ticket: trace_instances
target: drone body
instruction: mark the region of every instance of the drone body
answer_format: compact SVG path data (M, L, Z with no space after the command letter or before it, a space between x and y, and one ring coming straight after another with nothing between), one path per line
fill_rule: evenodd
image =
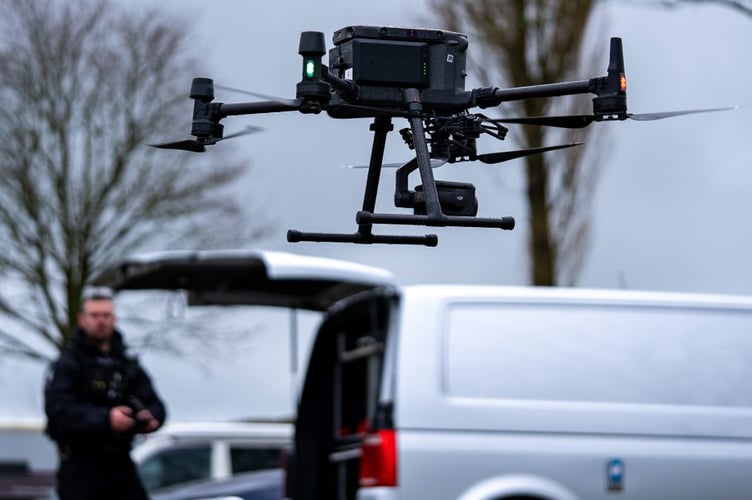
M501 123L515 123L573 128L585 127L595 121L636 119L651 120L684 114L717 110L698 110L638 115L627 113L626 84L621 39L612 37L607 75L584 80L504 89L493 87L465 90L468 39L464 34L447 31L396 27L350 26L334 32L334 46L329 52L329 67L321 63L326 51L323 32L302 32L298 52L303 58L302 80L296 85L296 99L273 98L262 101L230 104L214 102L214 84L210 78L194 78L190 93L194 108L191 134L197 139L160 145L156 147L203 152L207 146L224 139L221 120L228 116L291 111L306 113L325 113L336 119L372 118L373 142L362 208L356 215L357 231L353 233L312 233L289 230L288 242L300 241L437 245L438 237L432 234L413 236L373 234L373 224L474 227L513 229L515 223L512 217L484 218L476 217L478 204L473 184L433 180L432 162L481 161L485 163L497 163L529 155L579 145L571 144L483 154L477 154L476 141L484 133L503 141L508 129ZM509 101L587 93L594 94L592 115L492 119L480 113L469 113L473 107L488 108ZM413 159L400 166L396 173L395 207L413 209L413 214L387 214L374 212L387 134L392 131L394 118L406 118L410 127L400 130L403 141L416 154ZM417 169L422 183L411 190L408 186L408 176Z

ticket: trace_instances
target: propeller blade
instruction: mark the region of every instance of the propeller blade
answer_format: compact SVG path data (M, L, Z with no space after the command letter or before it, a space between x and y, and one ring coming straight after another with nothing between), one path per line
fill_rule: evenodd
M196 140L185 140L167 143L157 144L149 144L149 146L157 148L179 150L202 153L206 151L206 145L211 145L223 140L250 134L264 130L262 127L250 125L239 131L219 139L208 139L203 142L199 142Z
M662 119L677 116L692 114L712 112L727 111L737 109L740 107L735 105L734 107L714 108L705 109L685 110L669 112L648 113L636 114L628 113L627 118L638 121L649 121Z
M494 164L526 156L543 153L549 151L573 147L581 145L582 142L545 147L539 147L513 151L490 153L478 155L477 159L482 162L488 164Z
M171 149L202 153L206 151L205 145L197 142L196 140L185 140L173 142L160 144L149 144L149 146L157 148L166 149Z
M550 126L564 128L583 128L591 124L595 119L595 115L563 115L559 116L551 116L529 117L496 119L503 123L511 123L533 125ZM734 106L732 107L714 108L653 113L648 113L636 114L628 113L627 118L638 121L649 121L691 114L735 110L742 106Z
M560 116L551 116L529 117L497 119L494 120L504 123L513 123L529 125L533 125L550 126L564 128L583 128L591 124L595 119L594 115L562 115Z
M243 130L227 135L220 139L217 139L217 143L219 141L250 134L265 130L261 127L252 125L248 125Z
M291 99L268 95L230 87L215 84L215 88L238 93L244 94L261 99L289 106L297 106L301 103L296 99Z

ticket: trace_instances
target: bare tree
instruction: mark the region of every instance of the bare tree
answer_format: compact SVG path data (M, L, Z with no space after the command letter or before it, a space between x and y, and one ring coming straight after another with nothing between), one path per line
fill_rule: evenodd
M53 356L74 329L82 289L97 268L143 246L180 241L183 247L194 245L224 222L235 225L232 233L252 237L252 230L238 229L239 211L224 191L244 170L240 162L215 165L197 162L190 153L167 153L144 146L181 123L189 131L190 102L187 98L189 79L198 73L187 25L158 12L130 11L110 0L59 2L51 0L0 0L3 11L0 51L0 213L0 272L4 285L0 290L0 352L41 361Z
M476 53L483 53L483 64L475 61L479 79L487 84L495 78L508 86L524 86L587 78L601 74L605 68L603 59L595 52L586 50L583 38L596 0L433 0L434 11L448 29L466 33L482 47ZM524 159L527 185L527 203L529 211L529 249L531 260L531 282L536 285L574 284L584 258L588 241L589 209L597 175L595 167L596 151L592 146L586 150L584 146L546 155L530 156ZM593 112L588 100L567 98L526 100L507 104L506 115L537 116L552 112L564 114ZM533 147L574 140L583 141L590 138L593 145L594 128L566 134L559 130L536 127L517 127L511 135L520 147Z

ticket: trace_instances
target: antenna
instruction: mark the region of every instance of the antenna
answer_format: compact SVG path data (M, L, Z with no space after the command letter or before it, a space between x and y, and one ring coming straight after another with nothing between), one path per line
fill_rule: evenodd
M594 121L621 120L627 120L626 80L622 42L621 38L613 37L610 41L610 49L609 64L607 70L607 76L597 79L596 86L601 87L596 90L597 97L593 98Z
M322 80L322 58L326 52L326 46L323 32L307 31L300 34L299 53L303 58L302 80L296 85L296 97L302 100L300 111L304 113L320 113L322 109L322 103L327 103L330 98L330 86Z
M194 108L191 135L193 135L200 141L210 139L221 139L223 136L223 126L215 116L214 110L215 106L211 106L211 102L214 98L214 84L212 79L206 78L193 78L190 93L190 98L194 100Z

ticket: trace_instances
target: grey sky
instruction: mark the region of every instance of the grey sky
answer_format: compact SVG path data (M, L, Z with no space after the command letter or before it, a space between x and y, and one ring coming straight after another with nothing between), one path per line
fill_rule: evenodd
M750 293L752 285L744 278L752 226L745 215L752 172L749 167L752 107L735 112L690 116L654 122L596 124L610 129L610 154L604 157L602 175L594 208L594 239L579 286L616 287L625 283L631 288ZM437 249L312 243L287 244L284 232L289 228L313 231L354 232L354 215L361 205L366 170L342 170L341 164L367 163L372 138L368 120L333 120L324 115L310 116L289 113L225 119L227 132L251 122L266 127L266 132L236 141L235 147L253 160L253 175L243 191L274 214L279 223L278 232L262 244L268 248L346 258L391 268L404 283L436 281L526 284L527 280L525 251L527 222L522 197L521 162L490 166L479 164L448 165L435 172L438 178L473 181L478 189L481 216L514 215L519 223L513 232L484 229L396 228L411 233L438 232L440 240ZM749 68L739 57L743 47L752 46L752 20L718 7L696 7L669 11L607 4L597 14L604 46L611 35L623 37L631 112L643 112L747 104ZM297 47L300 30L324 31L329 44L332 31L350 24L420 25L422 2L387 1L310 3L264 4L236 0L218 2L203 12L199 26L212 56L210 66L215 83L293 98L301 67ZM378 210L392 212L393 174L382 174ZM410 153L394 132L387 146L386 161L404 161ZM217 101L243 101L248 97L217 91ZM501 142L486 147L501 149L512 147ZM396 229L382 226L375 231L392 232ZM395 129L405 126L396 119Z
M610 129L609 144L593 209L593 240L579 286L751 294L752 220L749 216L752 185L752 107L732 112L690 116L660 121L595 124ZM325 115L284 114L225 119L227 134L248 124L261 125L266 131L234 141L236 151L252 160L253 170L247 184L236 188L257 207L263 204L278 222L278 231L260 245L264 248L347 259L391 269L402 283L433 282L527 284L526 231L521 163L513 162L491 167L480 164L448 165L434 172L439 179L469 181L477 186L481 217L515 216L518 228L511 232L489 229L375 228L375 232L438 233L438 248L303 243L287 244L285 230L354 232L355 214L362 202L366 170L341 169L341 164L367 164L372 137L368 120L334 120ZM607 46L610 35L623 37L631 113L749 104L752 73L747 54L752 46L752 19L713 5L667 11L626 6L622 3L601 5L594 20L602 26L599 42ZM209 3L196 0L141 0L132 4L151 5L197 16L197 35L207 57L209 75L218 84L284 97L294 97L295 83L300 79L299 32L322 31L330 45L332 31L353 24L424 26L425 1L383 0L376 2L342 0L315 2L224 0ZM258 338L247 357L213 372L206 385L195 365L146 357L152 372L173 406L177 418L194 416L180 386L207 391L231 415L243 410L243 401L253 400L254 413L280 413L289 401L289 381L285 372L274 378L279 384L255 384L259 380L270 380L268 349L281 349L279 343L262 348ZM8 362L0 367L0 401L12 401L12 415L40 415L40 369L18 368ZM391 203L394 176L388 171L382 177L377 207L381 212L396 212ZM409 159L409 152L394 131L387 145L385 161L395 162ZM246 96L217 92L218 102L246 101ZM220 397L212 390L218 380L231 397ZM187 129L167 132L177 139L188 135ZM512 146L500 142L487 147L502 150ZM230 372L242 374L242 381L226 378Z

